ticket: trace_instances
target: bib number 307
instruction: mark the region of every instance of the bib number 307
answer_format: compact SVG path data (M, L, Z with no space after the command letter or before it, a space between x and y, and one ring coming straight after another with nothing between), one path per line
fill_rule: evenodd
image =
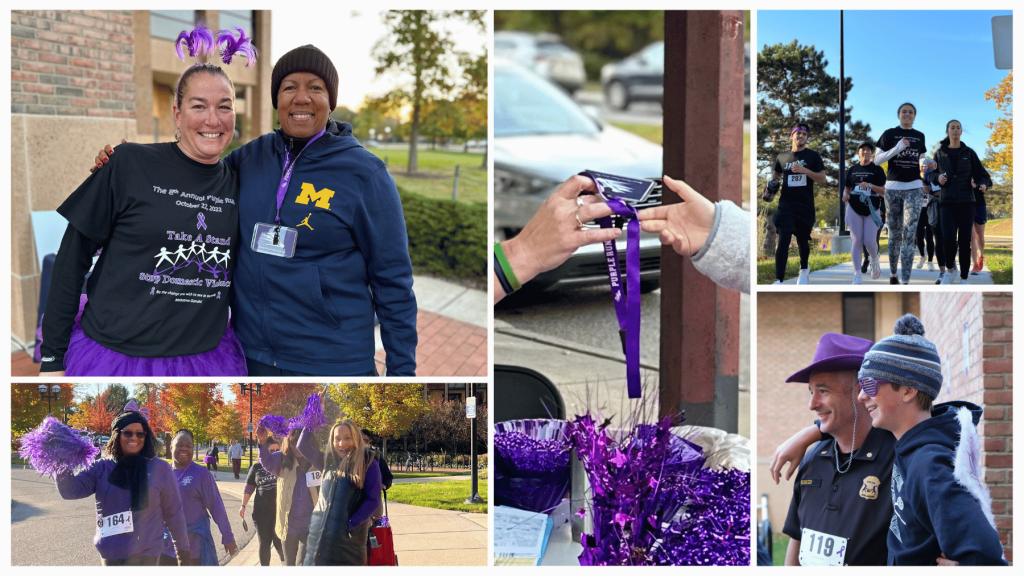
M800 564L804 566L843 566L845 562L845 555L847 551L847 539L819 532L805 528L802 532L802 536L799 553Z
M129 533L134 531L132 513L130 510L100 518L96 521L101 537L106 537L124 533Z

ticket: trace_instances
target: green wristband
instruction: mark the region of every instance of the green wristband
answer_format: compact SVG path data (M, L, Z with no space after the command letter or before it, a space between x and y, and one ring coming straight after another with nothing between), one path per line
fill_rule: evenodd
M521 286L510 265L500 243L494 243L494 252L501 267L514 292L522 287Z

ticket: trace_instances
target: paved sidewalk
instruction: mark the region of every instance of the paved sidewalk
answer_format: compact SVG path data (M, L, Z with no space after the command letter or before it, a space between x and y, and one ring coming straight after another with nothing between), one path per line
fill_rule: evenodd
M388 511L394 537L395 550L401 566L487 566L488 514L447 511L389 502ZM232 566L259 566L258 538L253 537L227 565ZM241 498L244 487L244 480L237 481L230 477L226 481L221 473L222 480L218 483L221 491L235 493ZM467 477L440 477L397 479L396 483L401 482L461 480ZM282 566L275 550L271 551L271 566ZM229 514L238 512L229 510Z
M488 314L491 306L487 301L486 291L472 289L431 277L414 276L414 289L419 309L417 320L417 330L419 338L417 349L417 376L487 376L487 330ZM32 362L30 349L28 353L16 348L12 344L11 375L15 377L39 376L39 365ZM375 330L376 358L380 366L384 365L385 357L379 326Z
M830 268L811 272L808 278L809 285L851 285L854 271L852 262L846 262ZM927 263L920 269L915 267L911 269L910 285L934 285L939 276L939 270L929 271ZM862 285L889 285L889 257L887 252L880 255L880 262L881 274L877 280L871 280L870 267L868 273L862 275ZM978 275L969 275L967 280L961 285L949 285L950 289L958 289L965 285L994 285L993 277L986 265ZM782 283L788 285L796 285L798 279L794 277ZM915 265L920 257L915 255ZM898 271L899 277L903 276L902 271Z

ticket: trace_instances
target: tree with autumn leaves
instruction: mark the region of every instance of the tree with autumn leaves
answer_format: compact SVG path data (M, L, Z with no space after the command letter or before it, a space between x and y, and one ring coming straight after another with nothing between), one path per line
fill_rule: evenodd
M1013 114L1012 110L1013 90L1013 74L1012 69L998 86L986 91L985 96L986 101L995 100L996 108L1004 114L994 122L985 124L992 132L987 142L988 148L984 164L996 175L1002 176L1010 184L1013 180Z
M41 398L38 388L39 383L31 384L11 384L11 434L13 443L26 433L38 426L47 415L47 401ZM74 401L75 383L60 384L61 389L60 396L57 401L51 401L50 406L54 416L60 418L65 407L72 418L78 408ZM16 446L12 443L12 449Z
M358 427L367 429L384 440L384 457L386 458L387 438L397 438L407 434L415 421L427 412L428 408L423 399L423 384L358 384L329 384L327 396L337 404L343 417L353 421Z

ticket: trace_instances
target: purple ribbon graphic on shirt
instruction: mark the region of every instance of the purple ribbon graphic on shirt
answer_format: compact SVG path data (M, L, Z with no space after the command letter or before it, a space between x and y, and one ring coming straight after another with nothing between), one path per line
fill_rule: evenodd
M640 398L641 388L639 364L640 357L639 344L641 310L640 293L640 225L635 208L616 198L607 198L606 202L615 215L626 220L627 243L626 264L626 284L624 293L616 243L612 240L604 242L605 255L609 278L624 353L626 360L628 398ZM602 228L611 228L614 224L611 216L596 220ZM586 171L581 174L594 180L600 194L602 188L600 182Z
M201 229L207 229L207 226L205 222L205 217L204 213L199 212L197 216L198 220L197 227L197 229L203 228Z

